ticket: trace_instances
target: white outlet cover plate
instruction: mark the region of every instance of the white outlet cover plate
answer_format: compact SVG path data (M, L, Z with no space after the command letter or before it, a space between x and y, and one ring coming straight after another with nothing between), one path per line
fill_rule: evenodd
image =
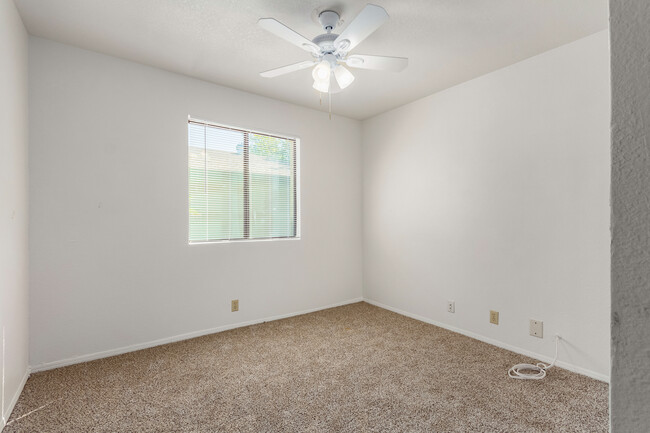
M447 301L447 312L451 313L455 313L455 301Z
M534 336L539 338L543 338L543 322L538 320L532 319L530 319L530 323L529 332L531 336Z

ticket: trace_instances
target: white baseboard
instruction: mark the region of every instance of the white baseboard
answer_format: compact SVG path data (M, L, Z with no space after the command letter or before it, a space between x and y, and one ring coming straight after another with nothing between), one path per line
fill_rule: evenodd
M551 362L553 358L524 349L468 331L452 326L415 314L386 305L368 298L362 298L365 302L396 313L405 316L430 324L449 330L492 345L547 363ZM555 365L561 368L599 380L609 383L609 376L599 373L562 361L557 361Z
M9 407L10 414L30 373L43 371L66 366L90 361L184 340L252 325L291 317L354 303L363 301L381 308L470 337L477 340L529 357L548 363L552 358L468 331L452 326L375 301L371 299L360 297L321 307L249 321L226 325L214 328L178 335L161 339L118 348L40 364L31 367L26 374L19 390L14 397ZM609 376L599 373L562 361L556 361L557 366L595 379L609 383Z
M320 307L281 315L274 316L212 328L178 335L151 341L117 348L108 350L40 364L31 367L31 372L38 372L90 361L113 356L175 342L189 339L233 329L296 316L363 301L363 298L360 297Z
M27 368L18 388L14 394L14 395L0 419L0 433L3 430L18 400L29 377L31 373L30 367Z

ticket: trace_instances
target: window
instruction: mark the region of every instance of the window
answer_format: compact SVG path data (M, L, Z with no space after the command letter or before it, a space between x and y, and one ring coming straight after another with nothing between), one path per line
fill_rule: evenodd
M296 155L297 139L275 136L246 130L216 125L190 119L188 125L189 195L189 243L195 243L232 240L289 238L298 237Z

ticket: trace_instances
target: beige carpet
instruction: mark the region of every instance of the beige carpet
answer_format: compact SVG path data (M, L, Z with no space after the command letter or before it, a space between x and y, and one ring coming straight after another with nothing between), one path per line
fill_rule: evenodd
M4 432L454 432L606 432L608 428L608 384L553 367L544 381L518 381L506 377L509 366L527 360L519 355L364 303L360 303L239 329L31 375Z

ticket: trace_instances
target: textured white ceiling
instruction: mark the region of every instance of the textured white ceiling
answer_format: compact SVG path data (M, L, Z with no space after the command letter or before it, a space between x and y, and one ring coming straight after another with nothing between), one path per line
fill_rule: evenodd
M275 78L261 78L257 72L312 58L308 53L268 33L255 24L260 17L273 17L310 39L323 32L316 20L317 12L327 9L338 10L344 22L338 32L365 6L366 0L85 0L15 0L27 28L31 34L195 77L223 85L313 108L327 110L326 105L319 106L318 94L311 87L310 69ZM348 89L332 96L333 113L363 119L607 28L608 24L608 0L375 0L390 14L390 20L351 53L409 57L409 66L401 73L352 70L357 79Z

